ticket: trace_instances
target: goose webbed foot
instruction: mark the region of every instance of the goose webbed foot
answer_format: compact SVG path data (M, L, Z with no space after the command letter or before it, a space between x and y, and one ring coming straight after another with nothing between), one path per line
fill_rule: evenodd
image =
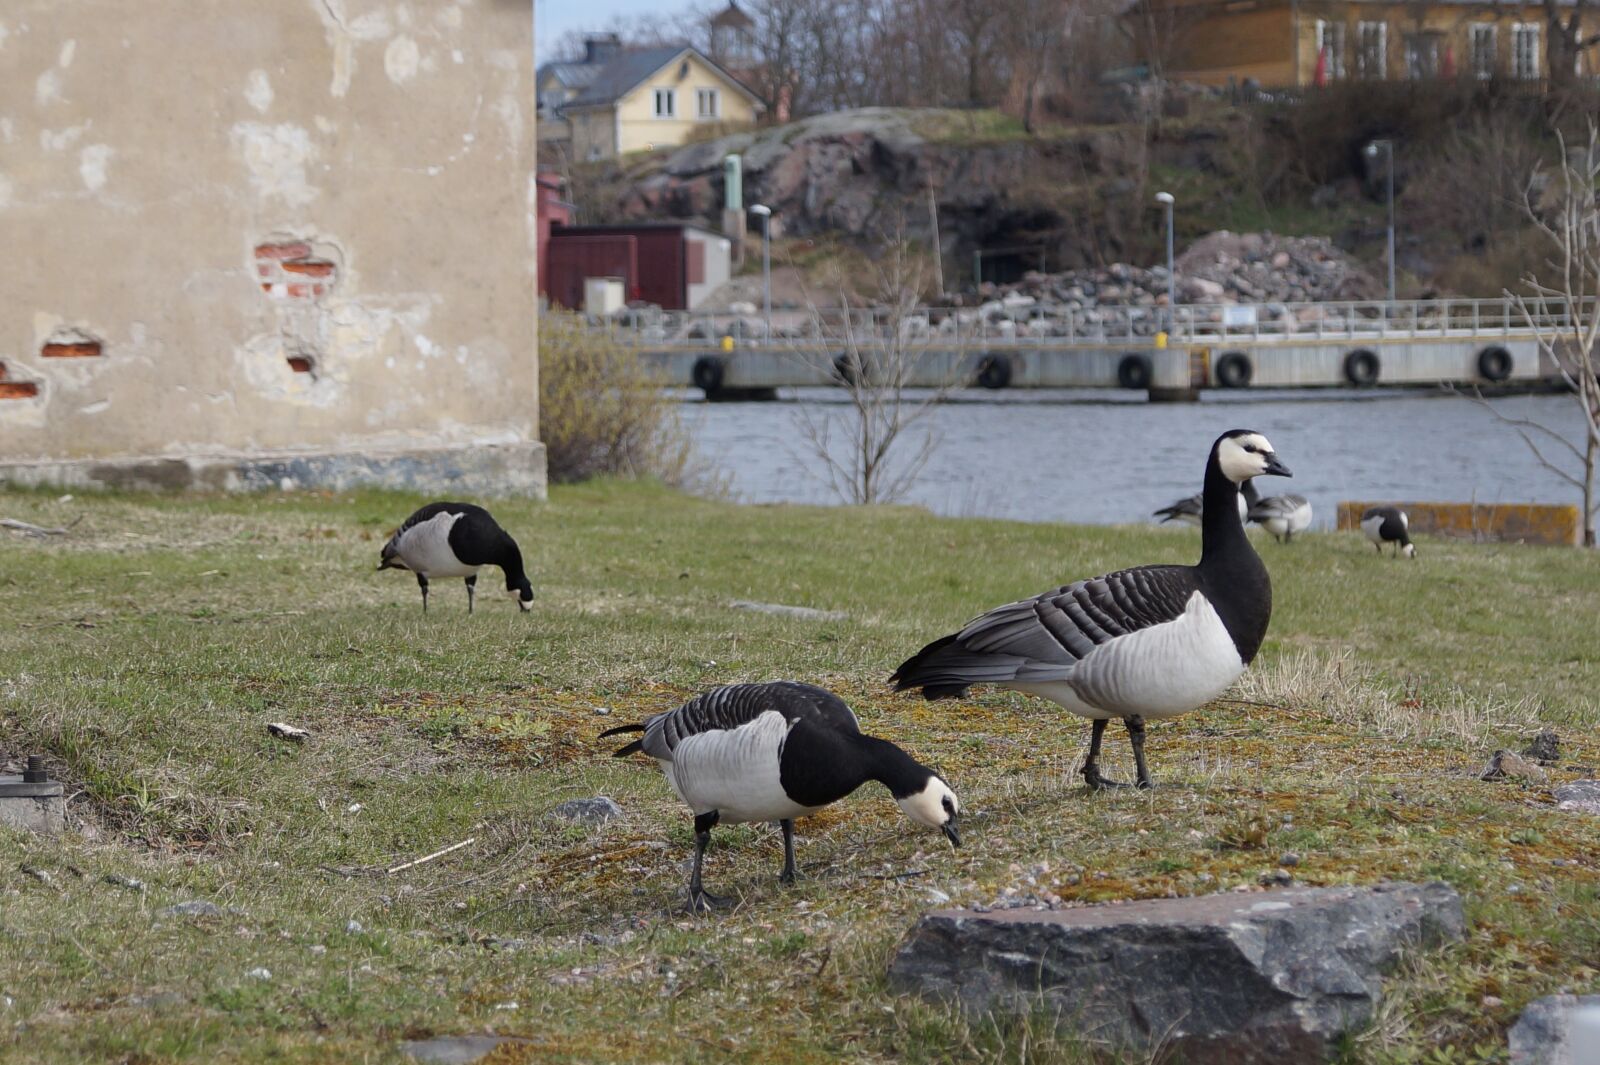
M1101 776L1096 765L1092 762L1087 762L1081 771L1089 788L1094 791L1128 787L1129 785L1125 782L1114 780Z
M1104 733L1108 724L1108 719L1098 718L1093 721L1090 748L1081 771L1090 790L1096 791L1110 788L1127 787L1125 783L1108 779L1100 775L1098 767Z

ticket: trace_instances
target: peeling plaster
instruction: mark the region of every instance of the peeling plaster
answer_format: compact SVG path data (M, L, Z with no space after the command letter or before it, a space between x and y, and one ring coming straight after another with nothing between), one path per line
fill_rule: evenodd
M258 68L251 71L249 76L245 95L246 99L257 112L264 114L273 104L274 94L267 71Z
M463 23L463 16L460 6L453 4L436 12L435 18L438 23L448 28L459 29Z
M74 146L77 142L90 127L90 123L86 122L59 130L41 130L40 135L41 147L48 151L64 151Z
M35 90L35 97L37 105L44 106L61 99L61 78L58 70L53 68L42 72L36 81Z
M385 51L384 64L386 74L394 84L401 85L413 79L418 71L420 59L420 51L416 41L409 37L402 35L391 40Z
M5 22L0 20L0 49L3 49L10 32Z
M104 399L85 405L80 408L80 413L87 415L94 415L102 413L111 407L111 401L108 399Z
M5 210L10 206L13 200L14 188L12 181L4 174L0 172L0 210Z
M68 39L61 47L58 58L58 64L60 68L65 69L71 66L75 54L76 44L75 39Z
M293 206L301 206L316 198L320 192L307 181L305 164L317 154L307 131L301 127L286 123L274 126L253 122L235 123L230 132L234 148L242 157L250 173L252 185L262 198L278 198Z
M106 184L108 165L114 152L110 146L103 144L85 146L80 153L79 174L86 188L90 193L97 192Z

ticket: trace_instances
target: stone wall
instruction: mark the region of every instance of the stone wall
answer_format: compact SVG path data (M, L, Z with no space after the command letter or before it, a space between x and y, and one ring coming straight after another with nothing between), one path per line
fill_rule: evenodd
M114 484L383 483L542 493L545 461L538 443L531 5L525 0L390 3L383 0L141 0L134 10L121 0L12 0L0 9L0 241L9 259L0 296L0 478Z

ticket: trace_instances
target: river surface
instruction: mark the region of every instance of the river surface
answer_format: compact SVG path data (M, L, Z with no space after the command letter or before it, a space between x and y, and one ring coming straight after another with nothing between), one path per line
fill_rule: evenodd
M947 515L1106 524L1150 521L1152 511L1200 489L1208 446L1219 433L1235 428L1257 429L1268 437L1295 477L1261 479L1264 494L1296 492L1312 500L1315 527L1332 527L1340 500L1576 503L1575 490L1542 466L1513 429L1470 400L1441 393L1275 392L1207 393L1199 404L1154 404L1109 391L962 392L929 413L905 446L915 452L924 427L933 433L932 455L902 500ZM778 403L685 403L685 419L703 459L718 472L734 498L746 502L839 503L803 426L828 424L841 459L851 410L839 389L784 390ZM1576 439L1581 413L1569 395L1537 395L1493 400L1507 418L1534 418Z

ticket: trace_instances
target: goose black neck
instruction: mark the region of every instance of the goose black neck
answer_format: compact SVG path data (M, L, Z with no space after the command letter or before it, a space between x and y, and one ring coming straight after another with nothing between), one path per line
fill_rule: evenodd
M527 582L523 561L520 550L514 541L507 536L501 546L497 563L504 570L507 589L515 589Z
M888 788L895 799L903 799L923 791L933 773L892 742L862 735L859 742L866 779L876 780Z
M1255 558L1238 514L1239 487L1223 473L1214 453L1207 465L1203 491L1201 568L1210 569L1242 553Z

